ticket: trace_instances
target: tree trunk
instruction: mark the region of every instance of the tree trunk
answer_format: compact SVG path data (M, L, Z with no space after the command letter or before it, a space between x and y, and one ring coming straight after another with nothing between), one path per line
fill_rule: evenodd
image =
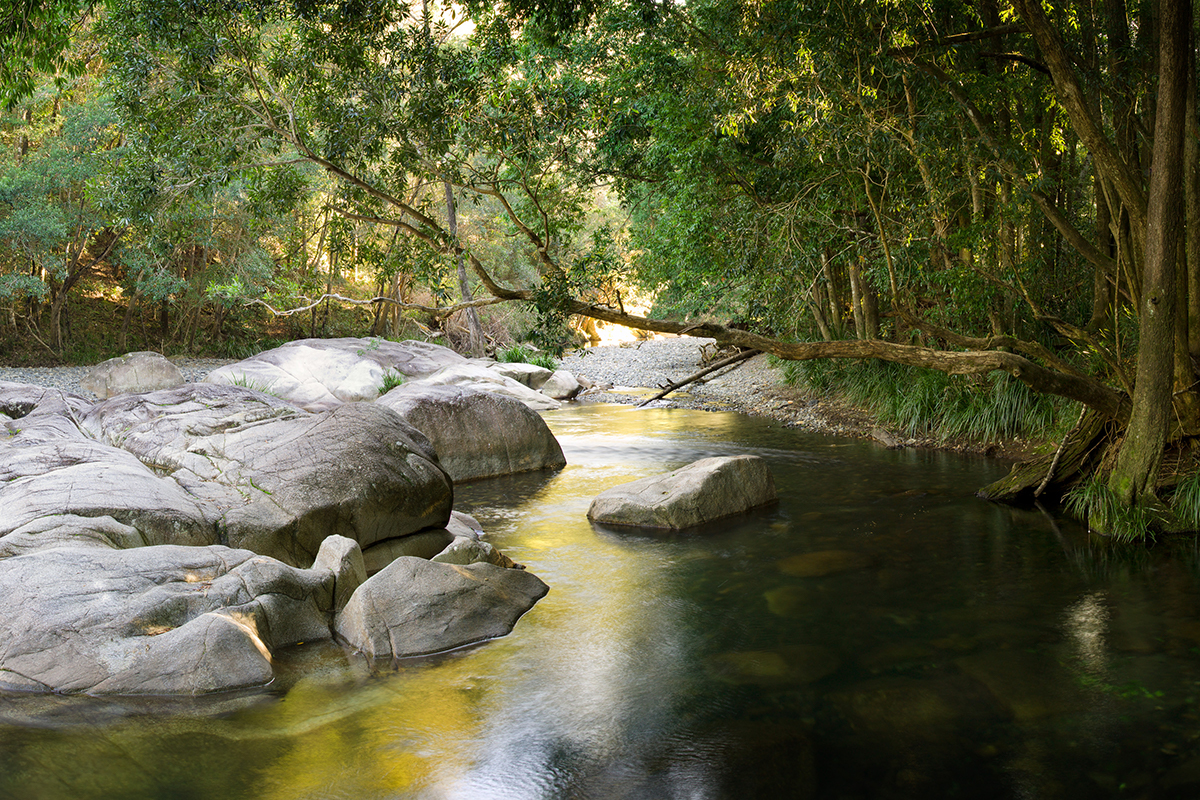
M477 309L473 308L468 308L463 312L466 320L468 333L468 347L470 355L474 357L482 357L485 353L485 339ZM448 226L448 231L451 237L457 237L458 227L455 201L452 186L447 180L444 184ZM463 255L457 254L457 271L462 302L468 302L473 299L468 280L465 263Z
M1159 62L1160 68L1152 166L1144 232L1146 248L1139 315L1140 333L1132 415L1109 485L1121 501L1128 505L1153 498L1172 413L1173 361L1175 336L1176 268L1182 225L1182 177L1186 111L1187 68L1191 26L1191 0L1162 0Z

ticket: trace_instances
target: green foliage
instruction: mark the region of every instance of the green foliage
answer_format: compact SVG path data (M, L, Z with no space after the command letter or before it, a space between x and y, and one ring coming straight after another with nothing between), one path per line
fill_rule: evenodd
M1129 543L1154 540L1156 527L1160 517L1158 513L1142 502L1129 506L1123 504L1116 494L1100 476L1093 476L1069 491L1064 498L1066 507L1069 512L1086 521L1093 530L1111 537L1118 542Z
M559 362L548 354L533 349L519 343L515 343L496 352L496 360L503 363L529 363L552 371L558 368Z
M1003 374L994 374L983 379L953 375L882 361L845 362L812 360L781 362L785 384L805 386L814 392L839 396L876 414L881 421L910 435L933 435L943 440L961 437L979 441L993 441L1018 437L1036 438L1048 435L1064 411L1065 401L1029 391L1020 381Z
M386 394L393 389L403 385L405 379L402 374L394 370L388 369L383 374L383 381L379 390L380 395Z
M271 391L273 384L255 379L243 373L239 373L233 377L231 385L236 386L272 396L279 396Z
M6 6L0 14L0 102L7 109L34 93L43 74L57 74L60 87L69 77L79 77L84 66L79 59L70 57L71 34L81 18L92 6L91 0L6 0Z
M1170 507L1173 514L1182 528L1189 531L1200 532L1200 470L1193 461L1191 469L1177 485L1170 499Z

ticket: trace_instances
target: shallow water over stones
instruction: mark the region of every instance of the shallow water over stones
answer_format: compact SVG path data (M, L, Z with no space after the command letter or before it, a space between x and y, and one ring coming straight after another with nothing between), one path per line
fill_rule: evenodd
M731 414L579 405L546 414L569 460L566 469L457 486L455 506L478 517L492 542L550 584L551 591L502 639L444 655L384 665L351 662L333 645L303 645L278 656L276 684L265 691L201 699L0 697L0 798L399 798L485 800L519 798L980 798L1195 797L1200 790L1200 556L1192 545L1165 545L1129 552L1107 550L1062 517L984 503L971 493L1003 472L1003 465L932 452L901 451L799 433ZM694 531L667 533L593 527L584 516L595 493L708 456L757 454L770 463L779 491L779 505Z

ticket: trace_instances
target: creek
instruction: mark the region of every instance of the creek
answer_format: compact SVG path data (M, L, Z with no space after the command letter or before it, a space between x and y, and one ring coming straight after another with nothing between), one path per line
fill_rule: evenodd
M6 800L396 798L439 800L858 798L1195 797L1200 789L1200 551L1190 542L1114 550L1054 511L1014 509L977 500L972 492L1003 474L1006 464L938 452L884 449L875 444L820 436L731 413L584 405L545 414L569 460L563 471L477 482L456 488L456 507L478 517L492 542L550 584L551 590L504 638L439 656L382 665L351 659L332 644L303 645L278 655L277 683L260 691L193 699L0 696L0 797ZM778 505L692 532L669 534L594 528L585 517L591 497L606 488L711 456L744 453L768 459L780 492Z

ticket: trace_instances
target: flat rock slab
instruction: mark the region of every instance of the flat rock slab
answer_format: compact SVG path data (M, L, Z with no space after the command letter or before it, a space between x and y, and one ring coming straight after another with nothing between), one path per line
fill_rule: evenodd
M745 455L704 459L666 474L645 478L615 487L600 494L593 501L588 512L589 519L600 524L660 529L685 529L744 512L777 501L777 495L773 476L764 460L756 456Z
M419 558L400 557L360 586L344 609L336 616L335 631L348 645L374 658L418 656L441 652L508 634L523 614L548 592L548 586L535 576L521 569L508 569L485 562L462 565L430 562Z

